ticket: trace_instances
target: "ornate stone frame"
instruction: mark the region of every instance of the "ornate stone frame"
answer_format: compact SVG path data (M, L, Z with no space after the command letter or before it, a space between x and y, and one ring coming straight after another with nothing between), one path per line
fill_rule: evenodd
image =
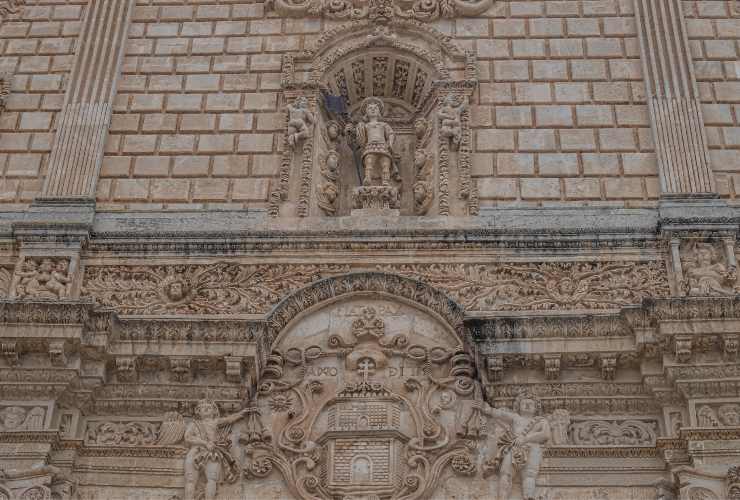
M428 158L423 164L414 166L413 185L423 187L430 200L426 203L413 203L413 215L478 215L477 187L471 176L471 137L468 105L470 97L477 84L477 72L475 56L452 43L452 39L433 28L416 21L404 19L391 19L384 22L353 21L326 32L311 49L284 57L281 83L287 106L304 97L316 122L300 148L288 140L290 133L289 117L286 113L286 131L278 182L270 195L269 214L274 215L293 216L334 215L336 210L326 209L326 201L319 205L314 187L317 178L332 183L331 190L336 197L340 190L335 177L327 176L322 164L331 150L336 154L336 139L329 139L325 133L315 133L316 129L323 131L330 120L322 114L319 104L328 86L322 81L329 69L364 49L385 50L391 53L408 55L421 61L436 73L421 99L413 106L415 114L397 124L408 136L417 123L424 122L424 132L417 132L414 157L420 152ZM450 94L459 102L459 140L451 146L448 134L440 132L438 108Z

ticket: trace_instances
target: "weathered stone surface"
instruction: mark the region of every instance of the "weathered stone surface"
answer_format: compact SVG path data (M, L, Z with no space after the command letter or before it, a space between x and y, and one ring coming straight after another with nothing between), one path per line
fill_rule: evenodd
M740 12L735 1L561 0L343 1L313 2L158 1L0 0L0 500L87 498L385 500L740 499L740 294L737 272L738 113L737 58Z

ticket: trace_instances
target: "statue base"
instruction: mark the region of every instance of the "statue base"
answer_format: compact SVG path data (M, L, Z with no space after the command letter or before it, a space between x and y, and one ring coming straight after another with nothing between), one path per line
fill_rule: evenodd
M370 185L368 186L360 186L354 189L353 196L353 205L352 216L361 210L363 215L398 215L399 193L397 188L392 186L378 185Z

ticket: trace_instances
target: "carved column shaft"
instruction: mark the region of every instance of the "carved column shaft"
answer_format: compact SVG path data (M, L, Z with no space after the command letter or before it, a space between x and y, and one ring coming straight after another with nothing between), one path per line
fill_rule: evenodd
M94 197L99 170L103 155L105 141L109 126L119 70L123 56L128 28L135 0L99 0L88 3L88 11L79 38L75 64L72 71L51 154L49 171L41 197Z
M706 136L682 9L682 2L678 0L634 0L642 55L647 97L658 160L662 195L713 193L717 190L709 161Z

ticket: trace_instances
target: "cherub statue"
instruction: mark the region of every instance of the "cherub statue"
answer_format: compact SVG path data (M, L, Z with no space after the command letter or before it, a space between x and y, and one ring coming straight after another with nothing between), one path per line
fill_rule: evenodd
M498 496L499 500L509 500L511 492L513 476L517 471L520 475L522 483L522 492L525 500L533 500L535 496L535 484L543 457L543 447L551 438L551 430L547 419L539 415L541 411L541 402L533 396L523 391L516 398L513 405L513 412L506 409L492 408L484 403L483 413L503 423L508 428L499 438L498 449L493 461L493 469L498 471L500 475L499 479Z
M466 107L464 100L454 94L450 94L445 97L440 106L437 114L440 121L440 132L441 136L453 140L451 141L456 150L461 141L462 135L462 129L461 116Z
M736 268L728 267L718 261L716 248L711 243L696 243L693 252L693 260L688 261L686 267L686 280L685 287L689 296L701 296L734 295L734 286L737 279Z
M355 131L359 145L363 148L362 154L363 174L363 185L368 186L372 184L373 179L376 175L376 169L380 167L381 184L385 186L389 185L391 176L397 177L398 173L394 170L394 165L392 157L395 138L395 134L391 126L381 120L384 110L384 103L378 97L368 97L362 102L363 121L357 124Z
M185 459L185 500L196 500L195 489L202 470L206 478L205 500L213 500L216 495L219 483L223 473L225 481L234 482L238 476L238 465L229 450L231 443L222 428L241 419L248 413L246 409L232 415L220 417L219 409L213 401L207 400L201 400L197 405L194 412L195 419L186 427L184 438L185 443L190 447Z
M15 274L20 277L20 281L17 286L16 293L19 297L33 297L38 295L43 291L38 279L39 270L37 262L31 258L26 258L22 264L20 269Z
M289 117L287 133L287 138L288 144L292 149L297 144L310 136L315 122L314 114L308 108L308 101L305 96L300 96L292 104L288 104L287 108Z
M55 265L48 259L48 264L52 266L50 273L50 278L45 285L48 291L55 294L60 299L64 298L68 296L68 286L71 281L68 270L69 264L66 259L62 258Z

